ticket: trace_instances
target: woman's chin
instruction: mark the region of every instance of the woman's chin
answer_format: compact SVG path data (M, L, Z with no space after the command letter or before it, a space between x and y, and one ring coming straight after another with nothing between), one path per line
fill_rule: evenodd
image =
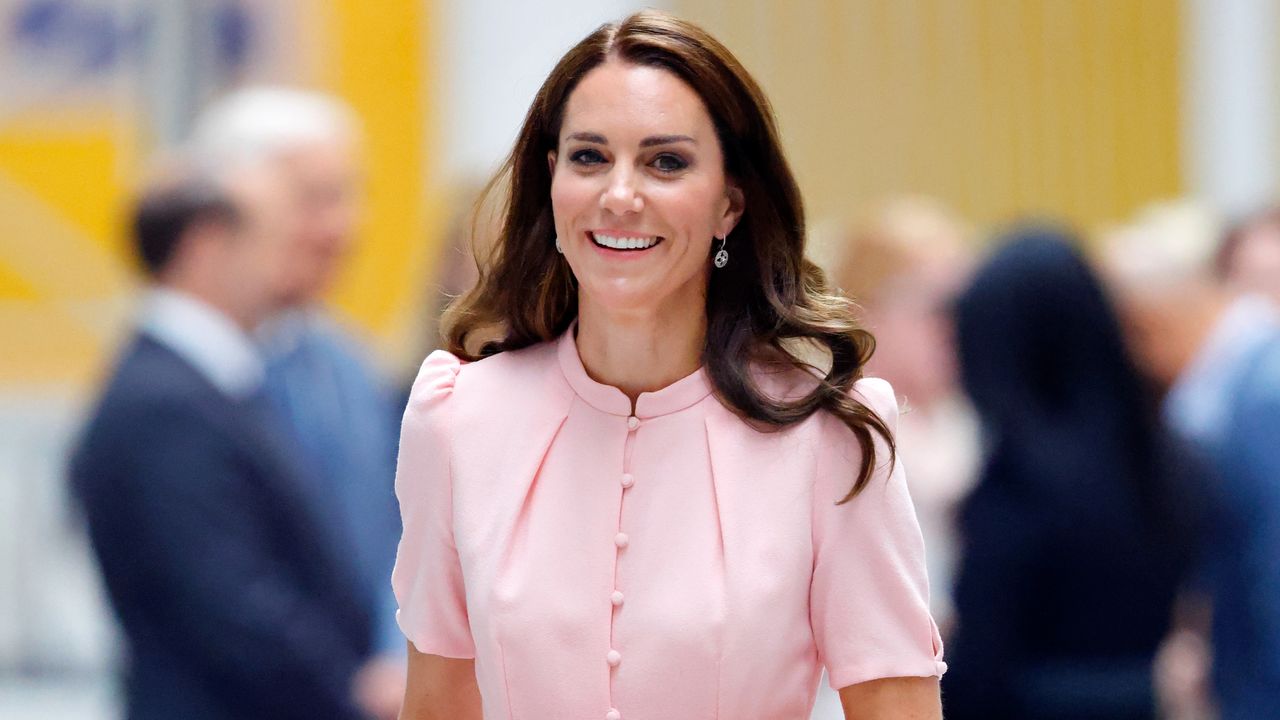
M700 293L688 284L672 288L667 282L645 282L635 278L615 279L583 286L584 290L580 295L580 304L616 317L656 315L687 305L690 312L701 312L705 304L705 291Z
M611 288L600 291L583 293L580 302L584 305L588 305L591 309L604 311L612 315L641 315L654 312L661 303L660 299L653 295L627 288Z
M584 286L585 290L581 295L581 301L594 307L614 313L643 313L653 310L662 304L663 297L670 291L657 284L642 278L611 278L606 280L591 283Z

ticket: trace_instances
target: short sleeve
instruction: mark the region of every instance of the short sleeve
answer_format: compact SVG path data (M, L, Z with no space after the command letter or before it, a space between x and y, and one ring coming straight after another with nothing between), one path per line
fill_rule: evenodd
M391 581L398 606L396 617L402 632L420 652L453 658L474 658L474 645L470 630L462 572L453 532L452 485L450 466L450 400L461 364L455 356L443 351L435 351L425 360L414 383L402 423L395 486L400 506L403 529Z
M835 504L849 492L858 474L862 454L856 438L837 418L830 417L830 441L822 448L814 487L813 528L814 565L810 601L811 622L820 660L826 668L832 688L837 689L877 678L941 676L946 670L940 636L929 612L929 593L922 536L900 462L890 468L888 446L876 435L876 467L870 482L850 502ZM883 419L891 432L896 432L898 410L892 387L884 380L868 378L856 382L853 394Z

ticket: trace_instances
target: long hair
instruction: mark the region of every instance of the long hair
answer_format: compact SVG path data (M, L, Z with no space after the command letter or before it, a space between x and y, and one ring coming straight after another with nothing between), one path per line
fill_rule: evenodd
M450 307L443 322L447 349L468 361L550 340L565 332L577 315L578 282L553 248L554 229L548 152L556 149L566 101L583 76L609 59L671 71L699 95L711 116L725 159L725 172L743 192L745 211L734 231L735 262L710 274L706 305L707 331L702 357L717 399L758 429L773 430L796 424L821 409L831 412L853 431L863 451L860 472L842 503L854 497L869 481L877 464L873 433L884 438L893 464L896 446L884 421L850 392L874 350L874 338L855 321L853 303L830 290L821 268L804 257L805 224L800 193L781 149L772 109L759 86L726 48L698 26L660 12L642 10L619 23L601 26L565 54L537 93L509 157L480 200L505 190L498 238L486 252L476 252L480 276L475 287ZM797 399L770 398L753 378L752 367L779 367L805 370L818 381L811 391ZM816 349L822 356L822 369L805 358Z
M1187 543L1197 530L1197 509L1187 501L1199 494L1194 474L1195 462L1162 428L1154 392L1131 359L1114 306L1071 231L1050 225L1023 225L997 237L997 247L954 303L962 381L992 441L990 463L1027 486L1015 490L1052 498L1053 509L1065 517L1086 517L1098 527L1104 516L1098 506L1122 507L1120 498L1132 496L1138 516L1169 550L1175 542ZM998 473L983 473L988 477L1005 477Z

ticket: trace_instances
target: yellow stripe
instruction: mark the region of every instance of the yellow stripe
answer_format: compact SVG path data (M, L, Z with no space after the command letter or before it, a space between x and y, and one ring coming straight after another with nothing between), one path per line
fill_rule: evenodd
M124 248L119 227L122 215L122 201L132 180L130 169L136 160L128 155L134 150L122 142L121 126L124 120L105 112L90 109L72 116L67 113L39 113L17 119L9 118L0 129L0 172L25 190L42 208L39 212L51 211L88 241L113 253L120 253ZM16 241L11 237L3 240L6 245ZM16 212L25 212L20 205Z
M121 242L120 233L101 230L102 235L91 235L69 217L66 206L55 206L46 201L48 195L41 195L28 186L19 184L0 171L0 236L4 241L0 248L0 259L31 288L37 296L54 302L109 297L127 289L130 278L127 256L123 250L103 247ZM109 203L86 189L86 203L99 202L105 208ZM100 217L99 222L105 225L112 221Z
M35 301L39 296L34 287L22 278L20 274L4 260L0 258L0 302L13 301Z
M349 264L334 293L335 304L379 335L385 346L412 344L410 319L415 317L430 250L438 241L444 219L437 188L429 164L438 123L429 101L427 23L433 4L415 0L384 0L375 4L362 0L311 1L330 52L321 71L324 85L350 103L364 123L367 180L365 221Z

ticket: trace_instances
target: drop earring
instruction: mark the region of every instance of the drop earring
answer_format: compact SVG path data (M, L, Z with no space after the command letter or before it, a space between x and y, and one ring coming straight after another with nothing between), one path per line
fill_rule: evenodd
M558 235L554 239L555 248L558 253L563 254L563 249L559 240Z
M729 255L725 247L727 240L727 236L720 238L721 243L721 247L714 257L714 264L716 268L724 268L728 263L729 259Z

